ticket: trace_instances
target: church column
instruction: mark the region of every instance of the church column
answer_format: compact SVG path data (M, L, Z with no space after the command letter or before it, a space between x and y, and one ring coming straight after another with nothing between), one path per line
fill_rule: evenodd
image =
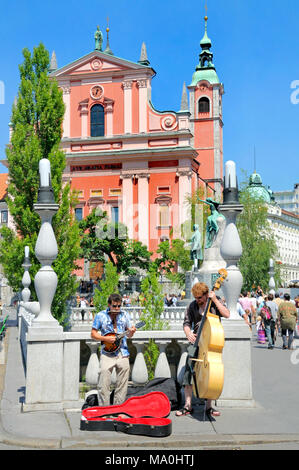
M145 79L141 79L143 80L138 80L137 83L139 90L139 132L143 133L147 132L147 80Z
M121 174L123 191L122 198L122 221L128 228L128 237L133 240L133 230L134 226L133 221L134 212L133 203L133 187L132 174Z
M141 243L146 245L148 248L149 244L149 173L145 173L136 175L138 179L138 239Z
M65 106L65 111L63 125L63 137L70 137L70 93L71 89L70 84L69 82L66 82L60 85L62 89L63 93L63 99Z
M81 126L81 137L83 138L88 137L89 133L88 132L88 100L85 100L79 104L80 108Z
M123 82L124 96L124 133L132 133L132 85L133 81L131 80L127 80Z
M113 103L112 101L108 103L107 103L105 111L106 113L106 136L112 136L113 134Z

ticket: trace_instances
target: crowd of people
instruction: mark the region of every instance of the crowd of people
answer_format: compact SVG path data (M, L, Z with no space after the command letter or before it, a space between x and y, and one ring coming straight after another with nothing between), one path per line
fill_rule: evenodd
M239 315L241 316L248 325L251 330L255 324L257 335L257 340L259 344L264 344L268 343L268 349L273 349L278 335L280 332L283 344L282 349L292 349L293 340L299 314L299 295L292 300L289 293L274 293L265 294L260 287L254 292L242 292L237 305Z

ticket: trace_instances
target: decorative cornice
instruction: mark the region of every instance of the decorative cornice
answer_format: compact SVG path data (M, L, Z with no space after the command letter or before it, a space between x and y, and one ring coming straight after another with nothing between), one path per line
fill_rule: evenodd
M160 205L170 205L172 201L172 197L168 195L160 195L155 198L155 203L159 204Z

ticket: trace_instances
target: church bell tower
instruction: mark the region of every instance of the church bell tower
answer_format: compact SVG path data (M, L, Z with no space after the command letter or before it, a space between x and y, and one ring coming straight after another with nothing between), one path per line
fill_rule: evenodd
M205 30L204 35L200 43L201 51L199 55L199 62L192 77L192 81L188 88L190 96L190 117L191 129L193 136L193 145L197 153L197 159L200 163L199 174L204 179L215 189L215 198L220 201L222 189L221 181L223 174L223 132L222 109L222 96L224 92L223 84L220 82L213 62L212 43L208 36L207 29L208 16L205 16Z

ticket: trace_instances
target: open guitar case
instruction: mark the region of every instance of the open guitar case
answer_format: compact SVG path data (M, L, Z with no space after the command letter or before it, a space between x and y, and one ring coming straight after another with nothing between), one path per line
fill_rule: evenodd
M112 431L123 432L127 434L140 435L144 435L154 437L165 437L171 434L172 430L172 421L167 417L171 410L171 405L167 396L163 392L155 391L141 396L135 396L128 398L122 405L99 406L89 407L82 410L80 425L80 430L95 431Z

